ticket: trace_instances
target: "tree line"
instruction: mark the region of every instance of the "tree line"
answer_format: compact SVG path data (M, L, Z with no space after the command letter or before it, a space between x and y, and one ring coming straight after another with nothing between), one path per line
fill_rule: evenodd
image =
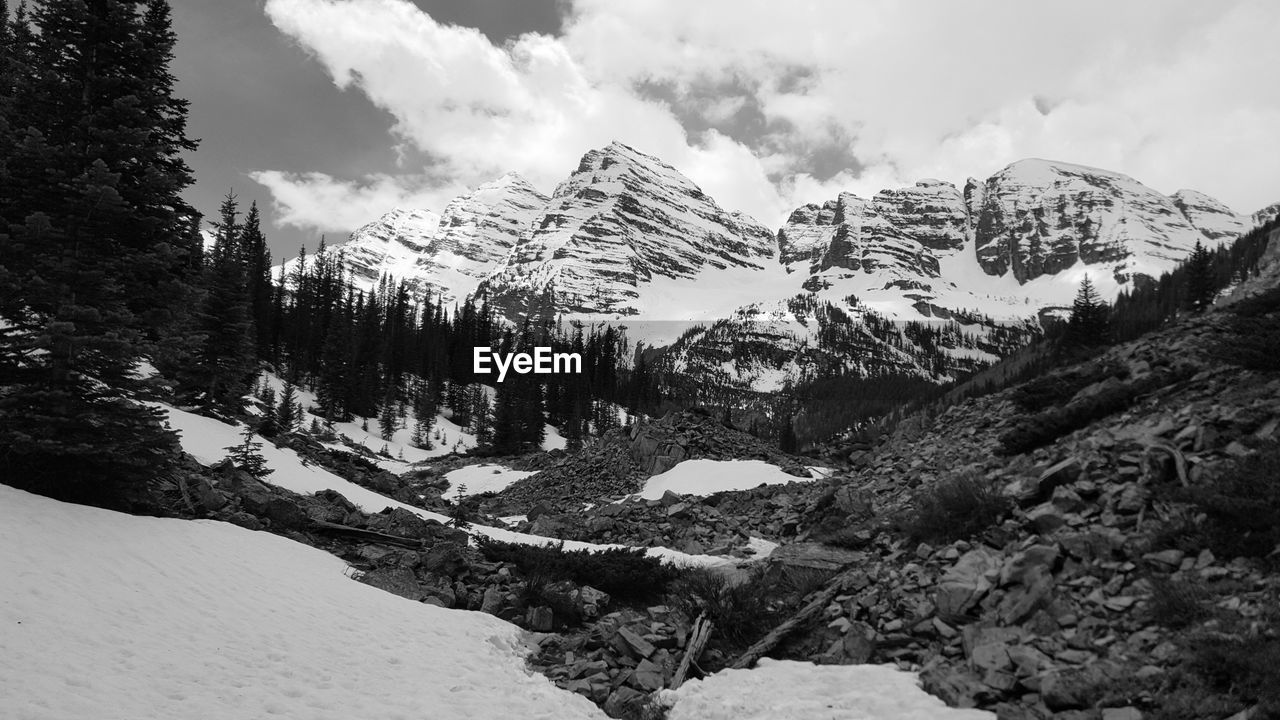
M188 102L174 95L175 79L169 71L176 39L166 0L39 0L10 9L0 0L0 474L6 482L73 499L110 504L126 503L130 492L171 470L181 453L160 409L146 402L166 386L176 402L222 417L246 417L243 404L265 366L285 378L287 396L306 386L318 396L314 411L329 422L376 417L385 432L393 432L407 405L429 426L414 428L414 440L429 442L431 420L442 406L497 453L540 448L547 421L559 426L571 442L618 424L619 404L636 413L656 404L656 378L642 366L629 369L627 340L614 329L560 325L547 313L530 313L519 326L499 321L482 300L471 299L451 308L390 278L359 288L335 250L324 247L292 264L292 273L275 272L256 204L243 211L230 192L212 223L213 242L206 249L200 215L181 195L196 180L182 155L198 146L187 134ZM582 374L518 376L487 390L470 370L475 345L511 353L540 345L582 354ZM277 405L272 422L295 425L299 410L293 400Z

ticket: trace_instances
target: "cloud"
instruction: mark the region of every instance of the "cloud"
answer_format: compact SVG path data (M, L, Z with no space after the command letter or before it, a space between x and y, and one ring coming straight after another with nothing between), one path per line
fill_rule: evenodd
M268 0L265 10L273 23L321 62L340 88L356 88L395 119L392 141L425 153L430 167L411 178L376 177L353 183L326 176L259 172L291 223L340 228L361 212L363 223L396 204L415 202L440 210L449 194L515 169L548 192L573 169L582 153L618 138L677 167L724 205L776 226L794 206L848 190L864 195L929 176L960 182L1028 156L1057 158L1125 172L1167 193L1187 185L1214 194L1245 213L1274 200L1280 174L1271 159L1280 155L1280 89L1265 80L1280 61L1280 5L1265 0L1211 3L1194 0L1144 0L1119 4L1097 0L1055 6L1016 0L828 3L755 0L651 1L574 0L560 37L525 34L499 48L475 30L440 24L406 0Z
M439 185L428 188L422 178L375 175L366 177L359 181L340 180L324 173L288 173L277 171L256 171L249 176L271 192L276 212L276 221L278 225L327 231L350 231L375 219L394 207L440 208L464 188L456 185Z

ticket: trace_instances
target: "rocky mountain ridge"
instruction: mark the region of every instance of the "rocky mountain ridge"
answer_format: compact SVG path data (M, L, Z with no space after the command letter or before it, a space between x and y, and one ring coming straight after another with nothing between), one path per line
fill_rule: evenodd
M1199 241L1211 246L1232 240L1254 223L1200 192L1183 190L1167 197L1122 174L1036 158L1014 163L984 181L970 179L963 188L938 179L880 192L868 200L843 192L835 200L799 207L775 234L748 216L726 211L673 167L618 142L585 154L576 170L547 197L513 174L458 198L438 218L428 212L397 210L357 231L340 249L358 279L371 285L382 274L407 280L416 291L452 302L476 293L514 322L547 298L564 318L624 325L631 340L659 347L682 341L668 361L669 369L699 378L717 372L748 391L763 392L817 373L849 348L830 346L832 334L853 334L865 360L841 370L870 376L888 368L940 382L990 362L1026 341L1042 313L1068 307L1082 276L1090 275L1104 299L1173 268ZM931 344L893 324L927 322L960 339ZM740 347L774 348L767 352L722 358L725 335Z

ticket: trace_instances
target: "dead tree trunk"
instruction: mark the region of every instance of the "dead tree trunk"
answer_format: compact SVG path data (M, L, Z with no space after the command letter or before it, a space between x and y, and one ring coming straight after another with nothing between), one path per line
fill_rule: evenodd
M703 613L695 621L685 653L670 683L670 689L678 689L683 683L691 667L697 660L709 639L714 624Z
M849 570L831 579L821 593L790 618L779 625L764 637L749 648L729 666L735 669L749 668L775 647L793 631L819 613L844 589L847 582L858 570Z

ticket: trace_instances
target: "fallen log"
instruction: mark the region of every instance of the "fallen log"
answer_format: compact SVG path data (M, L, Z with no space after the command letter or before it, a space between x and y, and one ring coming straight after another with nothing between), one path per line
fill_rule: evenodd
M311 525L312 529L337 535L343 535L354 538L394 545L411 549L421 549L424 545L420 540L404 538L375 531L363 529L322 521L313 521Z
M793 631L821 612L845 587L845 583L860 571L855 569L846 571L831 579L821 593L790 618L776 627L762 639L751 646L729 666L734 669L749 668L775 647Z

